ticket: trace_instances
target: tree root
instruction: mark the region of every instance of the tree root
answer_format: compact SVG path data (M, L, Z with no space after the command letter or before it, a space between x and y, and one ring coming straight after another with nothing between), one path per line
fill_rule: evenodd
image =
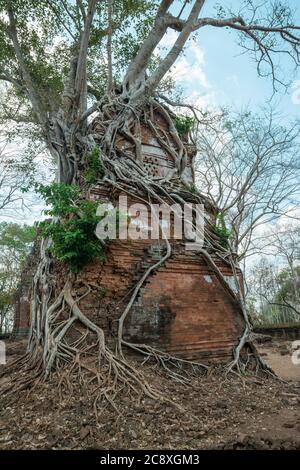
M65 388L70 392L72 388L71 383L73 373L77 378L79 383L94 399L94 410L98 417L98 405L104 401L109 404L117 411L116 399L119 393L125 389L130 393L134 393L137 397L145 396L154 400L171 401L147 382L142 372L122 356L114 354L106 345L105 338L103 330L85 316L79 307L78 302L91 291L89 286L86 293L78 299L74 299L72 293L72 282L68 280L56 300L50 305L46 314L48 320L42 347L37 345L38 341L34 333L37 329L33 326L33 333L27 354L9 366L6 372L10 372L11 376L9 382L4 384L0 390L2 396L10 397L13 402L17 397L18 392L35 387L38 382L48 379L55 370L60 389ZM68 335L75 325L81 325L84 329L79 338L73 339ZM58 315L62 316L66 314L67 307L69 311L67 318L60 318L58 324L54 322Z
M192 377L198 376L201 374L207 374L211 368L208 366L201 363L182 359L151 347L151 346L143 344L135 344L122 340L123 345L143 355L145 359L144 358L143 364L151 360L154 361L155 365L165 371L169 377L178 382L187 385L190 383Z

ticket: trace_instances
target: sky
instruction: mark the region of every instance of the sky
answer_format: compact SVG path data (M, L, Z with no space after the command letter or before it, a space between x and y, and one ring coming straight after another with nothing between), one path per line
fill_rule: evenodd
M238 35L236 31L221 28L203 27L197 34L195 40L190 40L184 56L179 59L173 72L178 82L183 88L187 97L196 98L200 96L199 103L217 106L228 106L236 108L249 107L256 109L267 104L272 97L272 84L270 79L258 77L255 63L248 54L241 55L243 51L237 44ZM273 98L273 102L286 120L299 117L300 113L300 98L291 100L297 90L292 88L286 95L282 88ZM202 16L216 16L214 5L221 2L224 7L231 6L231 10L238 11L241 4L241 0L224 0L220 2L213 0L207 0L202 12ZM292 79L299 89L300 72L293 77L289 61L281 55L279 65L283 70L288 80ZM295 17L300 20L300 0L289 0L288 5L295 10ZM166 45L170 44L177 34L171 30L163 41Z

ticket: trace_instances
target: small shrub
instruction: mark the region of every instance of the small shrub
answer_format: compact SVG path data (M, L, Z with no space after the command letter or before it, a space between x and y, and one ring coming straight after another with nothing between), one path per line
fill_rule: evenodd
M188 191L193 194L198 194L199 192L197 186L193 183L189 185L186 184L185 186L187 191Z
M80 189L76 186L63 184L54 183L48 186L38 185L36 188L37 192L42 195L47 205L51 205L51 209L45 211L46 214L56 219L42 221L39 225L42 237L51 237L53 243L50 249L52 254L56 259L69 265L72 272L79 272L84 266L95 258L105 261L105 255L103 247L95 234L96 227L101 218L96 215L98 203L90 201L85 201L81 199Z
M98 180L103 178L104 174L104 169L101 160L101 156L99 147L95 146L91 152L87 155L87 168L84 175L85 179L88 184L95 184Z
M177 130L180 137L184 137L189 132L192 130L194 123L194 118L187 116L177 116L175 119L175 126Z
M216 223L213 228L215 233L219 236L220 240L220 244L225 248L229 248L229 242L232 235L232 231L227 228L225 222L223 214L218 214L216 219Z

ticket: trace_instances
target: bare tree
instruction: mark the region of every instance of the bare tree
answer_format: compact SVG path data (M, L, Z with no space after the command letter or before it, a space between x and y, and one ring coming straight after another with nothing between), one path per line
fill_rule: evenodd
M196 164L196 173L199 186L213 200L230 231L230 242L233 251L238 254L238 259L242 260L261 251L263 238L261 234L263 225L274 221L283 215L288 216L299 204L299 185L300 169L298 161L299 131L298 122L287 129L280 124L280 118L272 109L268 109L261 116L255 116L248 112L238 113L234 118L227 116L217 117L215 126L205 127L198 132L198 156Z
M34 172L34 163L32 158L21 151L17 153L16 148L12 148L7 140L3 139L0 143L0 216L11 217L15 217L18 213L20 214L26 205L26 201L22 192L22 188L29 184L29 181Z
M262 300L261 306L260 310L268 312L268 307L271 308L271 317L283 319L287 321L299 321L300 317L300 298L299 294L300 282L300 253L299 249L300 235L299 225L295 224L292 226L276 226L269 229L267 234L271 249L269 253L269 259L276 258L277 262L277 270L272 265L272 261L269 262L269 271L265 272L261 270L261 265L253 269L252 277L261 279L259 287L256 284L256 293ZM268 262L264 261L265 266Z
M254 323L265 324L299 323L300 317L300 313L298 293L300 283L299 278L300 271L299 266L296 266L292 274L286 266L279 266L266 257L262 257L259 262L252 267L249 276L249 290L247 298L247 302L251 304L252 316Z

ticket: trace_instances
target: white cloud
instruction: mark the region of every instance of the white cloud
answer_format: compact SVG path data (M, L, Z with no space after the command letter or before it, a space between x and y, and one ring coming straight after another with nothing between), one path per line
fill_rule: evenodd
M228 82L235 88L239 88L240 86L239 77L235 74L233 74L226 77L227 82Z
M203 87L201 88L207 89L211 88L209 81L204 70L205 62L205 54L203 49L195 42L190 42L186 48L185 55L181 55L169 73L177 82L184 86ZM178 36L177 32L169 29L160 42L156 52L162 57L166 55L174 44Z
M218 100L217 99L217 94L215 90L210 90L209 92L202 94L197 93L199 92L193 91L190 95L189 93L189 98L187 101L197 108L203 110L208 110L212 111L219 112Z
M255 231L255 236L269 236L273 233L276 232L292 230L299 226L300 222L300 206L290 206L285 209L285 212L276 219L262 224L257 227Z
M188 50L188 55L180 57L176 64L174 66L171 73L174 79L183 84L192 85L196 87L200 86L206 89L211 89L208 79L204 70L205 61L203 48L196 44L192 44Z
M169 48L172 47L178 36L178 34L175 30L171 29L169 29L165 35L164 35L159 44L159 49L161 50L165 48ZM164 55L162 52L161 55Z

